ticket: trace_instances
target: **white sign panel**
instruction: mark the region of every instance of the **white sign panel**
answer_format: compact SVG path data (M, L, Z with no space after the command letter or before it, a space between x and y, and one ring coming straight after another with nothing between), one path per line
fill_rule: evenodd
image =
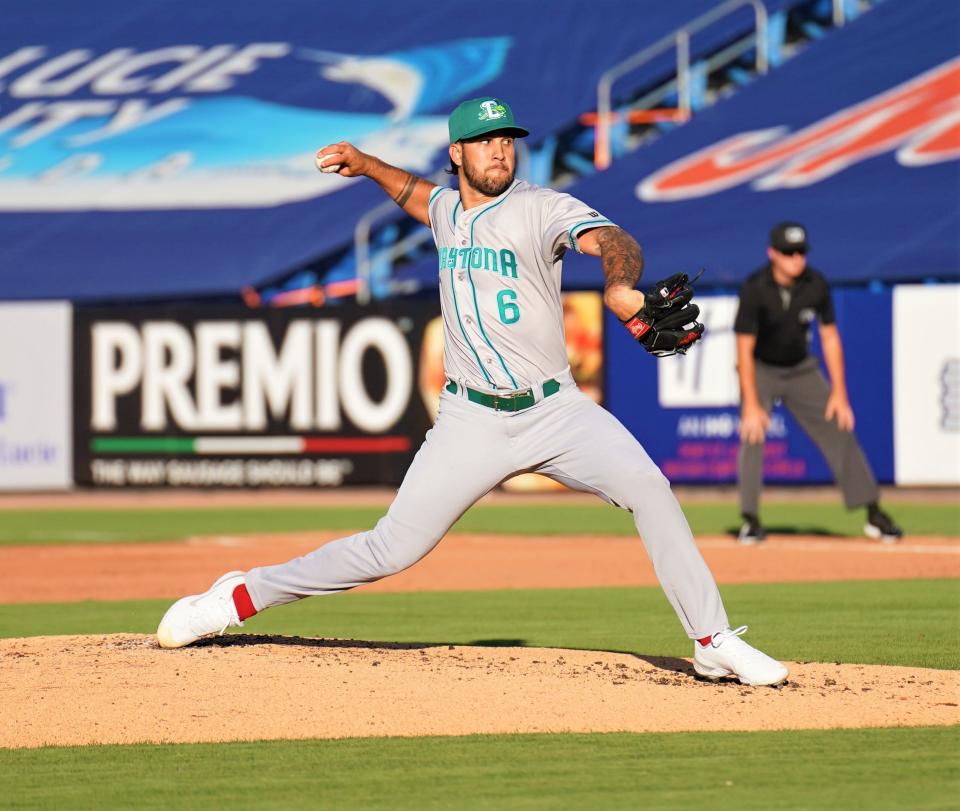
M894 389L895 479L898 484L960 484L960 285L936 285L932 286L897 286L894 292ZM931 319L931 313L940 315Z
M66 488L71 485L72 451L71 305L65 302L44 303L0 303L0 489L49 489Z
M701 309L700 321L705 325L704 335L687 356L677 355L658 360L658 394L660 407L669 408L700 407L726 407L739 405L739 386L736 368L736 347L733 329L738 303L738 296L697 297L696 302Z

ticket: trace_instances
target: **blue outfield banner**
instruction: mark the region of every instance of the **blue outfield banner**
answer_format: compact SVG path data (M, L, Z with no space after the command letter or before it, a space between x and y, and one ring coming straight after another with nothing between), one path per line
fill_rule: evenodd
M84 3L51 0L36 6L21 2L5 9L0 35L0 240L3 244L0 299L55 297L90 300L238 293L243 285L262 284L351 242L356 220L385 199L374 184L315 171L313 152L327 143L348 140L392 163L426 175L446 163L447 113L462 99L488 94L505 96L536 141L594 107L597 80L606 69L715 6L710 0L638 5L634 0L600 0L587 8L576 0L552 0L547 14L542 3L495 0L473 6L358 0L343 6L296 0L267 3L91 0ZM717 42L750 28L746 12L710 33ZM771 9L789 4L784 0L767 0Z
M616 162L611 169L574 184L567 190L634 234L644 246L650 274L660 276L707 267L706 284L729 285L740 281L761 262L770 226L781 220L801 221L809 228L813 259L835 281L954 279L960 274L960 115L960 4L938 0L889 0L812 45L787 63L634 154ZM595 269L586 258L575 256L565 266L565 283L572 288L594 288L599 284Z
M733 483L737 478L739 395L735 364L735 343L733 325L737 304L737 296L709 296L698 298L707 330L703 339L688 355L655 360L645 353L609 312L605 328L606 406L634 435L673 483ZM856 433L879 482L890 483L894 478L894 443L892 349L892 293L888 290L875 292L861 289L835 290L834 303L847 361L847 383L856 418ZM764 480L776 483L830 483L833 478L822 456L790 414L780 404L775 408L765 449Z

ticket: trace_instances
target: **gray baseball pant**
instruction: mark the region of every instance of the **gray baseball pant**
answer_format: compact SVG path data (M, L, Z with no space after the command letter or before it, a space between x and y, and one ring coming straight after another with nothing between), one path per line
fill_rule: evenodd
M580 392L566 371L558 393L545 398L539 391L536 405L515 413L496 411L446 391L442 392L439 415L412 463L389 510L371 530L330 542L306 555L283 564L252 569L246 575L247 588L257 611L308 596L332 594L374 581L406 569L429 553L470 506L501 482L518 472L537 471L580 491L591 492L631 513L663 590L688 636L696 640L727 627L728 621L716 583L697 548L685 518L667 480L633 436L614 417Z
M761 406L769 414L776 400L780 400L797 420L822 453L843 493L844 501L848 509L867 505L879 498L877 483L867 460L853 432L841 431L834 420L828 422L823 418L831 387L820 371L817 359L811 356L792 367L778 367L756 361L756 382ZM739 459L739 484L741 512L757 516L763 472L763 442L741 444Z

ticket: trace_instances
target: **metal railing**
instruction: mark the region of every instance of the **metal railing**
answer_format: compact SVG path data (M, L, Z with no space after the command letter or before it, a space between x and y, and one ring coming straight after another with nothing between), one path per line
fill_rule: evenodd
M371 279L373 267L373 256L371 250L371 233L376 222L391 215L395 218L398 211L395 201L387 200L369 211L358 220L354 230L354 246L358 285L356 295L357 304L366 305L371 301ZM388 248L384 248L385 258L392 263L407 253L432 239L432 232L428 229L418 229L394 243ZM433 177L433 182L445 183L445 178L439 181Z
M384 217L387 213L395 211L396 205L392 200L387 200L367 212L358 220L354 230L354 249L357 273L358 286L356 296L357 302L362 305L368 304L371 296L370 281L372 270L372 264L370 252L370 241L371 233L374 223Z
M612 89L615 81L631 73L660 55L671 50L676 51L677 85L679 117L688 118L691 111L691 86L690 82L691 36L720 20L742 7L749 6L754 9L754 33L756 53L756 69L758 73L766 73L768 69L767 36L768 14L762 0L729 0L716 8L699 17L606 71L600 78L597 85L596 162L598 170L607 168L611 162L610 129L614 118L612 110Z
M837 27L843 26L845 24L847 15L847 0L833 0L833 25Z

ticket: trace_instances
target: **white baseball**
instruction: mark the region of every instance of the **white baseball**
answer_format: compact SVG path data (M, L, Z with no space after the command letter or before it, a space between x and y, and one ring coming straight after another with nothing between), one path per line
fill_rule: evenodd
M324 162L333 156L327 155L320 156L319 154L315 156L315 165L322 173L333 173L339 171L341 164L337 163L326 165Z

